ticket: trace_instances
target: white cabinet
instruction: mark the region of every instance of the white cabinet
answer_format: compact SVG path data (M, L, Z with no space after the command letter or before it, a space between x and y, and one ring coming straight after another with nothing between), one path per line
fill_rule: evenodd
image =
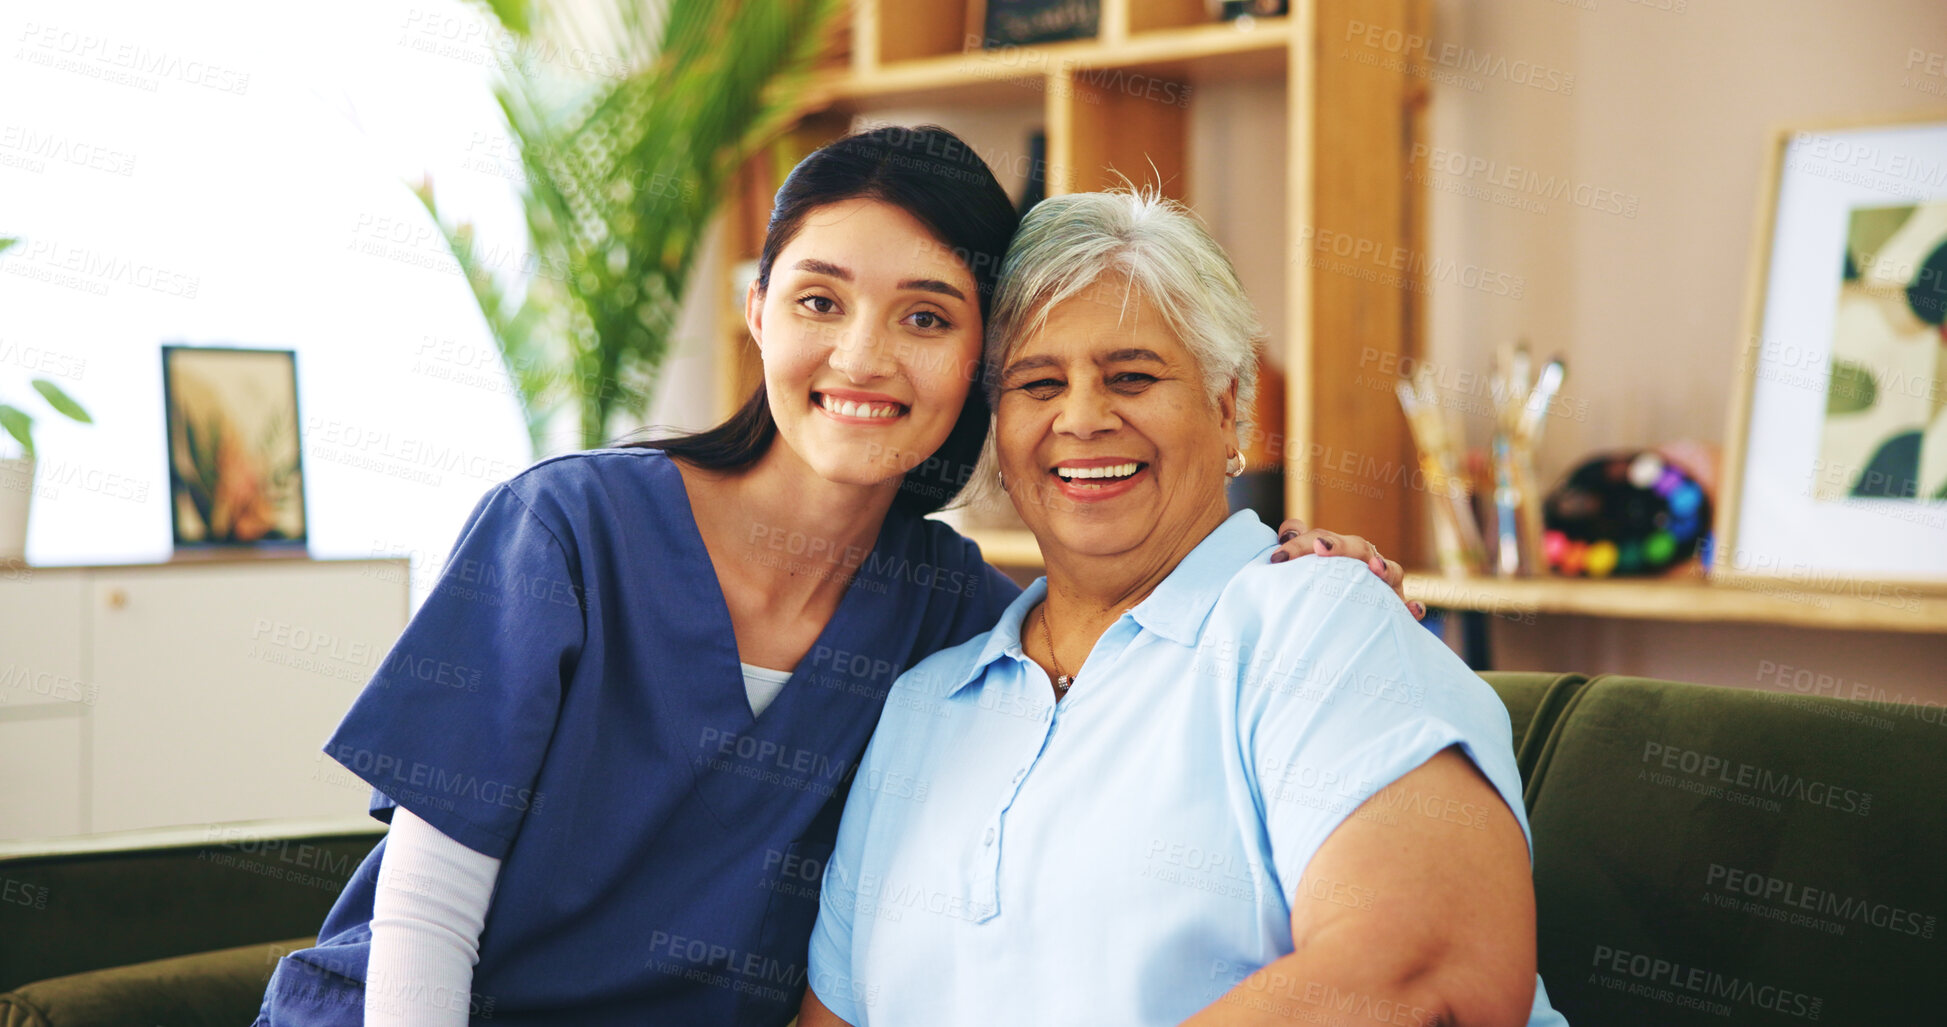
M403 560L263 559L179 561L151 566L0 569L0 840L58 837L163 827L204 827L246 821L357 817L366 807L368 788L321 754L321 746L401 631L408 617L407 563Z
M84 717L65 709L45 705L0 707L0 838L69 836L84 833L85 779Z

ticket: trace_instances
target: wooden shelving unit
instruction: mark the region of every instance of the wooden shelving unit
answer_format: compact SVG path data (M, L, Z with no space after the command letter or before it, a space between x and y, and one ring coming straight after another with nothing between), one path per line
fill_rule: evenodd
M1406 594L1433 607L1478 611L1498 615L1559 614L1662 621L1751 623L1810 628L1920 633L1947 633L1947 596L1866 585L1852 591L1834 591L1795 587L1786 582L1734 584L1693 577L1596 580L1553 578L1502 579L1487 577L1444 578L1433 572L1412 572L1406 582Z
M1524 619L1531 615L1579 615L1655 621L1745 623L1826 629L1922 633L1947 633L1947 595L1866 583L1853 590L1799 588L1787 582L1719 582L1692 575L1647 579L1494 578L1485 576L1445 577L1432 570L1408 571L1405 593L1433 608L1467 611ZM1036 569L1042 564L1034 537L1026 531L976 531L971 534L990 563L1014 569Z
M1049 194L1106 188L1126 177L1204 210L1206 204L1261 204L1263 210L1232 206L1231 225L1257 253L1254 300L1284 314L1270 329L1275 350L1255 414L1263 431L1245 451L1251 466L1286 468L1286 510L1317 523L1354 525L1410 560L1421 533L1418 496L1406 490L1357 487L1311 471L1307 455L1350 452L1362 460L1412 466L1410 439L1398 409L1371 390L1344 387L1359 371L1359 359L1417 357L1420 293L1411 274L1371 275L1314 251L1318 238L1355 239L1363 252L1420 254L1420 198L1407 173L1426 81L1411 56L1379 63L1346 58L1341 41L1358 22L1425 36L1426 0L1294 0L1290 15L1243 24L1212 21L1205 0L1103 0L1099 34L1092 39L983 51L968 20L968 0L857 0L822 73L806 92L794 146L803 149L846 132L855 120L916 109L957 132L1003 110L1046 131ZM781 161L767 154L747 168L731 216L725 267L756 257ZM1212 153L1195 128L1199 118L1223 119L1227 93L1218 83L1238 83L1283 101L1273 133L1239 133L1236 152ZM743 325L740 288L728 290L722 404L726 412L747 395L758 370ZM1234 196L1194 179L1197 170L1232 160L1266 168L1268 196ZM985 546L994 559L1038 562L1031 539Z
M1039 80L1057 77L1062 69L1083 71L1155 65L1182 80L1282 75L1293 35L1290 17L1250 23L1244 29L1231 24L1210 24L1151 31L1115 44L1101 40L1069 41L1013 50L960 52L829 71L820 77L807 104L814 107L850 103L882 105L928 102L967 103L1010 99Z

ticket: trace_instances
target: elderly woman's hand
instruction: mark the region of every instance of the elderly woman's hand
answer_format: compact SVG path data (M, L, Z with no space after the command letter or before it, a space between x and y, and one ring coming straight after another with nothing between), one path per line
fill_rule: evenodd
M1424 619L1426 607L1417 601L1406 601L1403 590L1404 571L1400 564L1384 558L1377 547L1361 536L1340 534L1322 529L1309 529L1302 519L1288 518L1280 525L1279 550L1270 557L1272 564L1312 555L1350 557L1363 560L1373 572L1398 594L1416 620Z

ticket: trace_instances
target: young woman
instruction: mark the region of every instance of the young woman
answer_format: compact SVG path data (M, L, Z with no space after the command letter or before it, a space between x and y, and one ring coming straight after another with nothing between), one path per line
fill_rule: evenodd
M488 493L472 513L435 587L325 749L374 787L373 814L392 826L339 898L314 946L281 960L269 985L258 1025L367 1024L784 1024L799 1004L821 872L849 788L923 801L929 782L853 778L892 681L919 659L990 628L1019 591L964 538L924 516L951 500L967 480L990 421L978 376L984 313L1017 219L1004 193L972 149L943 129L888 128L838 141L804 160L780 189L745 316L763 357L764 381L740 411L716 429L651 445L579 453L543 461ZM1288 525L1286 553L1362 556L1377 574L1396 575L1363 540Z

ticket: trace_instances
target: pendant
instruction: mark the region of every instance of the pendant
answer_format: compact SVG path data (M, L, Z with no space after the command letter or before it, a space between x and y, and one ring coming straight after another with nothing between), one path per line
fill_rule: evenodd
M1057 677L1055 684L1058 692L1065 693L1071 686L1074 680L1072 676L1066 675L1061 675Z

